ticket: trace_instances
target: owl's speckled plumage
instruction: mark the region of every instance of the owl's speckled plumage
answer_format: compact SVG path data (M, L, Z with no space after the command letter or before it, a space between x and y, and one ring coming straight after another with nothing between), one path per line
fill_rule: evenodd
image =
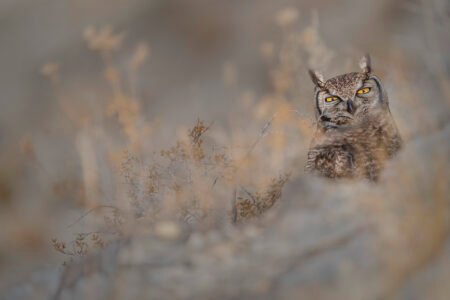
M312 80L316 85L315 92L317 127L317 133L314 138L309 152L306 167L306 171L330 178L365 178L376 181L387 160L395 155L402 148L402 141L389 109L387 94L382 87L381 81L371 73L370 61L368 57L364 57L361 64L362 72L356 72L339 75L324 82L318 73L311 71ZM366 93L358 94L361 89L365 89ZM325 101L331 97L334 101Z
M349 99L353 97L355 93L355 88L360 85L365 80L367 76L365 74L353 72L353 73L344 74L330 79L326 82L324 88L334 95L338 95L344 99Z

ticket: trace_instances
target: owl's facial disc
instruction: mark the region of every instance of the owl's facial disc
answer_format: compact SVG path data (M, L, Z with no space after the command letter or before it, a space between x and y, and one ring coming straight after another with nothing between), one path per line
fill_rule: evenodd
M355 114L357 116L364 116L370 111L374 109L378 109L382 107L382 97L379 83L374 78L370 78L365 80L361 86L356 92L354 99L355 103L358 105L359 109Z
M319 121L324 122L330 125L344 125L349 123L353 119L354 105L352 100L344 100L338 96L330 94L328 91L322 91L318 93L318 96Z
M367 114L369 110L379 105L380 99L380 93L379 84L374 78L368 77L363 73L350 73L341 75L328 80L324 85L324 87L316 91L316 107L319 122L325 122L332 125L346 125L351 123Z

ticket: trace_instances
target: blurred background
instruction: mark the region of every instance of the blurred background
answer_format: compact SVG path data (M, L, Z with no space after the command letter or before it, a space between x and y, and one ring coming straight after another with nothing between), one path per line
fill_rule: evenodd
M394 243L391 257L382 263L363 258L371 267L362 275L350 268L330 288L341 292L342 299L377 299L387 289L389 297L413 299L414 291L392 292L400 286L408 286L409 272L423 267L442 250L447 240L449 203L448 188L450 77L450 3L446 0L310 1L306 0L228 0L0 0L0 102L0 286L6 298L28 295L16 287L34 280L27 277L32 271L51 276L38 284L41 295L53 294L63 273L60 266L66 256L51 240L71 242L76 234L96 231L110 212L106 206L145 216L154 204L148 199L155 196L159 205L185 185L193 186L192 193L205 190L203 204L227 212L193 231L229 227L227 202L236 183L257 190L275 178L283 186L282 174L292 174L282 198L287 204L319 198L336 199L352 212L350 219L367 212L366 204L380 216L375 222L381 236ZM392 112L408 149L379 187L358 183L352 190L369 199L397 199L374 208L365 202L364 209L348 186L304 178L303 168L309 143L314 132L313 87L306 70L311 67L321 70L327 77L358 70L358 61L364 53L371 53L375 72L387 88ZM196 146L210 149L211 153L201 154L202 169L194 176L196 165L180 171L169 155L180 155L181 148L173 148L190 133L196 124L205 125L208 136ZM320 266L317 270L311 267L287 283L285 294L274 294L290 298L289 282L303 281L305 289L295 294L330 296L313 290L333 281ZM294 227L277 223L289 209L279 208L279 215L254 226L262 230L288 227L299 235L321 237L322 231L307 230L317 221L303 221ZM165 192L148 191L146 179L134 181L134 175L155 165ZM228 169L239 168L241 173L212 192L205 187L205 179L220 178ZM348 282L341 278L363 278L364 284L353 294L344 293ZM425 220L440 220L429 225L423 240L413 240ZM318 219L325 220L334 204L327 203L325 211L314 211ZM415 254L405 250L431 243L430 249ZM443 284L435 296L427 299L449 299ZM204 295L230 296L225 290L214 295L214 283ZM380 282L383 272L395 274L395 280ZM173 234L174 226L162 226L163 236ZM430 274L410 285L427 285ZM415 203L413 214L401 208L408 203ZM393 262L401 261L402 268L383 268ZM421 191L412 194L402 194L413 186ZM399 253L409 253L408 259L402 260ZM304 214L303 206L291 211ZM159 232L152 218L149 226ZM40 272L54 267L55 273ZM239 289L249 292L244 283ZM282 257L294 255L287 250ZM135 277L120 273L129 280Z

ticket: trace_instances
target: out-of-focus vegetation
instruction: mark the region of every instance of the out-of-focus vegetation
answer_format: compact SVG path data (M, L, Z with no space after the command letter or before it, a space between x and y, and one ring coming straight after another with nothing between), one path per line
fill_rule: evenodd
M153 1L89 0L65 2L34 0L0 2L2 49L0 59L4 71L1 76L0 144L2 151L0 170L0 285L4 299L110 299L247 298L288 299L448 299L450 292L446 281L450 264L449 228L450 88L450 6L445 0L321 1ZM307 150L315 129L311 83L306 70L310 67L321 69L327 77L356 70L358 60L365 51L372 54L374 71L387 86L392 113L406 142L404 151L388 166L379 183L334 181L308 177L303 171Z

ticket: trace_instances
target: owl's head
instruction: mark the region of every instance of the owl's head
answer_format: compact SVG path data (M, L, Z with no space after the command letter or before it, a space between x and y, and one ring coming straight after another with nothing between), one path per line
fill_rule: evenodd
M337 127L343 125L350 125L361 120L370 113L377 110L388 110L388 100L380 79L373 75L370 58L367 54L361 59L360 63L361 71L340 75L332 78L325 81L322 75L315 71L310 70L310 76L316 87L314 93L316 116L317 120L324 128Z

